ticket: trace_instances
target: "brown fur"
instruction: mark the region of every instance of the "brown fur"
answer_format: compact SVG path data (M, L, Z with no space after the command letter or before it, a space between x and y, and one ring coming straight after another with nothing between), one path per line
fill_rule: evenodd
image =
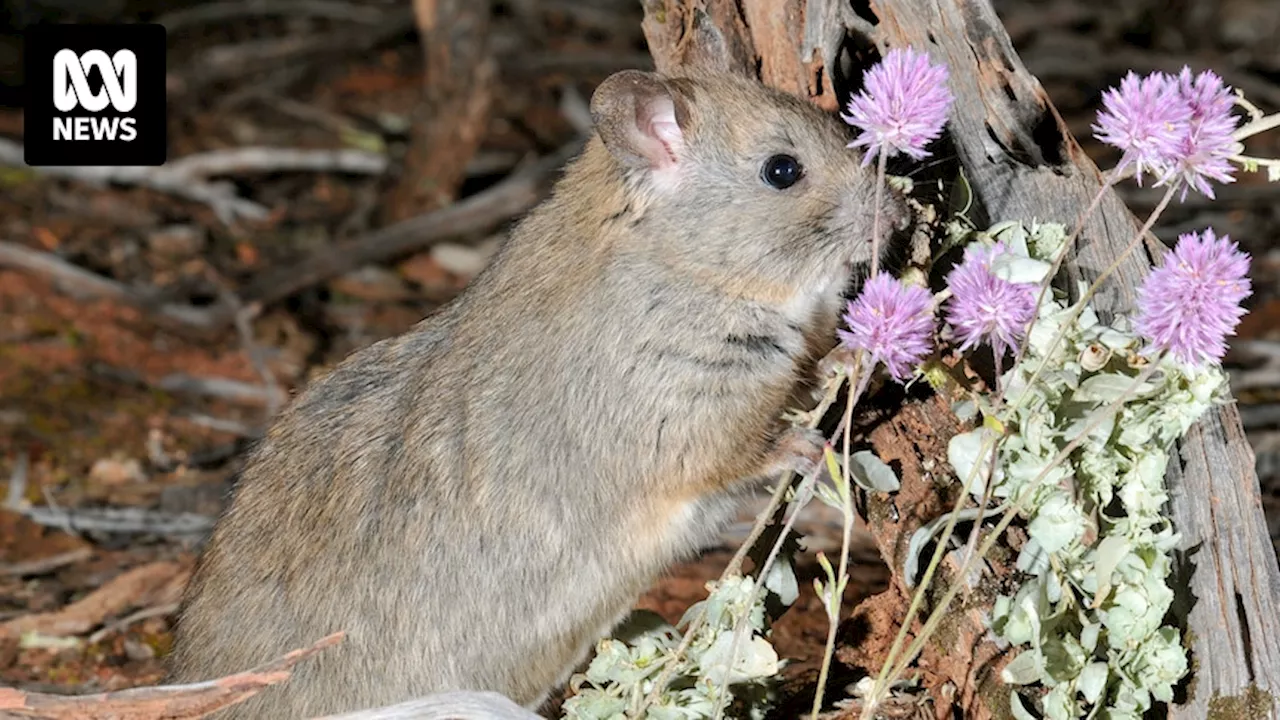
M836 121L804 103L744 80L714 75L673 79L623 72L601 85L592 101L599 133L568 169L552 196L520 223L488 269L457 300L404 334L359 351L295 398L255 450L190 584L178 624L170 681L196 681L244 670L340 629L348 634L344 643L298 666L295 677L218 717L289 720L387 704L450 689L494 690L535 708L665 568L712 539L752 482L786 465L778 444L779 418L817 351L832 341L842 286L852 262L867 260L873 184ZM656 99L671 99L683 136L674 167L660 183L645 163L654 156L635 126ZM765 159L781 151L795 154L805 166L804 180L785 191L766 186L759 177Z

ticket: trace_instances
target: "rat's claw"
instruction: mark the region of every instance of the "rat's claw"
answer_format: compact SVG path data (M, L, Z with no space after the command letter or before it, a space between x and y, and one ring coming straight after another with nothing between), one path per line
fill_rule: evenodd
M817 369L819 378L825 380L843 374L847 375L852 370L854 359L854 352L843 345L838 345L819 361Z
M767 474L773 475L783 471L792 471L802 476L808 476L818 469L822 461L826 440L822 433L811 428L792 427L779 438L771 455Z

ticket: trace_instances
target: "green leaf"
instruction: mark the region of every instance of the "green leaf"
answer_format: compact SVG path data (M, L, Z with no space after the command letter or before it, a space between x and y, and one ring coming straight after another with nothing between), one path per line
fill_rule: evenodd
M1097 579L1097 588L1094 599L1094 607L1098 606L1110 591L1111 577L1121 560L1132 550L1128 539L1120 535L1108 535L1098 544L1094 561L1095 567L1094 573Z
M1077 680L1077 688L1089 703L1097 703L1101 697L1109 676L1109 670L1106 662L1091 662L1081 672Z
M1055 685L1047 695L1042 698L1042 705L1045 711L1046 720L1070 720L1079 717L1079 711L1069 684L1063 684Z
M1041 504L1028 528L1029 534L1036 539L1046 552L1053 553L1060 551L1083 534L1084 526L1084 518L1079 509L1066 493L1056 490Z
M702 675L717 685L733 684L756 678L770 677L778 672L778 656L770 643L762 637L742 637L737 644L737 656L730 667L730 657L734 639L734 632L730 630L718 635L712 645L702 655L699 661L699 668Z
M903 569L903 577L908 588L913 587L918 573L921 553L925 546L932 538L948 521L950 513L938 517L917 529L910 538ZM957 523L976 519L980 513L979 508L965 508L958 512Z
M764 579L764 587L778 596L779 601L785 606L791 606L798 597L799 593L797 580L792 563L779 556L770 567Z
M836 510L843 512L844 506L834 487L829 483L821 481L817 481L815 487L815 493L819 500L828 506Z
M990 265L993 275L1013 283L1040 285L1052 267L1050 263L1026 257L1020 257L1011 253L1005 253L994 257Z
M1135 378L1121 373L1100 373L1082 381L1074 396L1076 400L1104 403L1115 402L1123 396L1129 401L1142 398L1151 393L1156 387L1149 381L1145 381L1140 384L1135 384Z
M1039 651L1033 648L1029 648L1018 655L1005 666L1001 673L1001 678L1005 683L1013 685L1026 685L1040 681L1043 675L1044 660Z
M849 469L851 477L859 486L868 491L889 492L896 492L900 486L900 481L892 469L872 452L863 450L851 455Z
M986 476L991 470L990 464L994 453L995 434L990 429L979 428L974 430L954 436L948 443L948 460L961 483L970 482L971 493L978 497L982 497ZM994 482L997 487L1003 478L1003 473L997 462L994 474ZM970 473L974 474L971 482ZM981 459L982 467L978 468Z

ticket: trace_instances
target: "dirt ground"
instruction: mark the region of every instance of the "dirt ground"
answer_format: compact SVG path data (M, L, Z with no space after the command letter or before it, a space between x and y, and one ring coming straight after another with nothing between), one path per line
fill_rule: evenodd
M384 152L392 158L388 171L264 171L245 166L201 180L263 210L261 217L224 222L210 205L137 184L106 186L0 165L0 237L55 265L17 270L0 255L0 477L9 479L9 497L0 512L0 622L37 632L0 634L0 684L67 694L157 683L181 585L248 447L289 393L351 351L408 328L463 289L501 239L502 216L444 242L349 264L279 296L270 279L337 243L358 243L389 222L385 211L410 136L424 81L423 57L406 1L343 0L313 14L205 13L193 2L53 0L5 4L10 24L0 29L0 140L22 142L23 122L18 97L21 24L42 20L160 20L169 25L170 158L243 146ZM1212 67L1267 111L1280 111L1280 6L1275 0L1004 0L996 3L1018 50L1092 156L1105 166L1115 159L1088 137L1100 92L1125 71ZM495 2L490 44L498 66L485 128L456 196L463 199L491 188L530 156L546 156L573 138L594 85L615 70L648 65L637 4L624 0ZM1255 295L1227 362L1256 459L1272 535L1280 544L1280 186L1244 175L1212 202L1194 196L1168 210L1155 230L1164 241L1209 224L1252 252ZM828 626L810 581L817 569L810 559L800 566L802 598L775 629L776 644L798 680L815 674ZM697 561L675 568L637 603L675 621L721 570L733 550L732 537ZM867 538L860 536L846 609L884 588L888 575ZM838 544L838 525L818 512L804 526L814 548ZM1122 190L1140 215L1153 207L1160 193L1126 186ZM1249 146L1254 155L1280 157L1280 132ZM213 311L229 298L245 307L230 320ZM191 309L198 320L166 320L165 308ZM71 275L77 268L107 282L94 285Z

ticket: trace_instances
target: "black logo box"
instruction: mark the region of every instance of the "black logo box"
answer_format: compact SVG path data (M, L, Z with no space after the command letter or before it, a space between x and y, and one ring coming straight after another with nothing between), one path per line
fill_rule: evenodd
M29 27L24 34L24 55L26 104L24 108L24 160L30 166L158 166L164 163L167 155L166 66L167 38L165 28L157 24L124 24L102 25L43 24ZM137 58L137 103L129 113L119 113L111 104L95 113L78 106L65 114L54 105L54 56L63 49L70 49L79 55L91 50L100 50L110 56L122 49L131 50ZM132 140L54 139L55 118L97 118L99 123L116 118L133 118L136 135ZM101 92L103 80L95 69L87 72L90 88Z

